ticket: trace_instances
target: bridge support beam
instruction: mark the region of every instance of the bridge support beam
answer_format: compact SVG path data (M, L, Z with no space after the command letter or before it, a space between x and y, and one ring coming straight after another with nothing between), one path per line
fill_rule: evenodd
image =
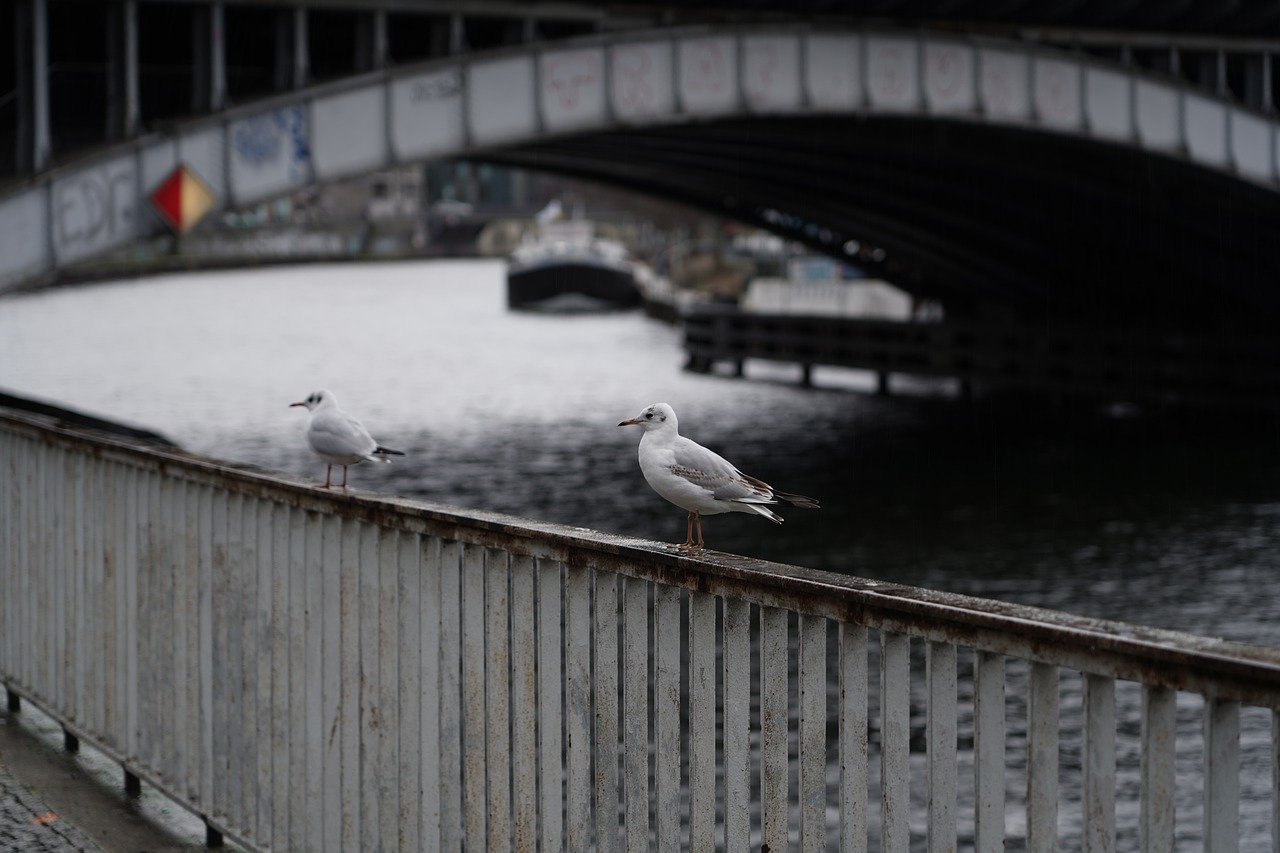
M137 0L124 0L120 4L109 7L107 68L108 110L106 131L108 138L131 138L137 135L139 125L138 7Z
M310 73L309 66L308 23L307 10L300 6L294 9L293 18L293 88L301 88L307 85Z
M220 1L210 5L209 51L210 63L209 96L210 110L219 111L225 107L227 90L225 51L225 13L224 6Z
M32 44L31 55L33 126L32 166L34 171L39 172L48 167L51 156L51 139L48 76L48 33L47 0L32 0Z

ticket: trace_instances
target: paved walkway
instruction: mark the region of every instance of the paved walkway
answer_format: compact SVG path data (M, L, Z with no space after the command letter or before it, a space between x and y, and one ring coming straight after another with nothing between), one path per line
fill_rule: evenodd
M105 853L156 853L203 848L204 823L144 783L140 796L124 793L122 771L115 762L85 743L75 756L62 749L62 731L58 723L25 701L18 714L8 713L0 702L0 853L35 851L101 851Z
M0 851L47 851L51 853L63 853L67 851L97 851L101 849L76 827L59 818L43 801L26 789L9 771L0 757Z

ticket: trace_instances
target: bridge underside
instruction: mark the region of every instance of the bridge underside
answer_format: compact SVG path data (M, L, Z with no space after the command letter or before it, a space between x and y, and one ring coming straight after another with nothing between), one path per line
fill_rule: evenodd
M1238 332L1243 327L1270 328L1280 316L1279 196L1227 176L1146 152L1034 131L942 120L827 116L762 120L743 119L587 134L490 152L489 159L592 178L683 201L760 224L839 256L849 238L884 249L884 260L872 269L920 295L944 300L951 316L1009 316L1028 323L1067 321L1089 325L1152 326Z

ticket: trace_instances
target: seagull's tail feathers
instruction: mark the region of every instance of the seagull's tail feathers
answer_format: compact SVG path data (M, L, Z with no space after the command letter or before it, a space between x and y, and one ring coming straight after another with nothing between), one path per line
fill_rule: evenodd
M820 505L818 501L812 498L806 496L774 491L773 496L777 501L801 508L812 509L819 509Z
M740 502L736 502L739 506L745 508L740 511L749 511L757 513L780 525L784 519L766 506L756 503Z
M404 452L378 446L368 458L372 461L380 461L386 463L390 463L390 456L405 456Z

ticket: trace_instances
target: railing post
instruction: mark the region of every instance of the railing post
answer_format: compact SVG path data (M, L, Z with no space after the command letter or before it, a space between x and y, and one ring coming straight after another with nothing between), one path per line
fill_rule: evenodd
M1115 680L1108 676L1085 673L1084 678L1084 795L1083 800L1085 853L1115 853L1115 779L1116 773L1115 750Z

